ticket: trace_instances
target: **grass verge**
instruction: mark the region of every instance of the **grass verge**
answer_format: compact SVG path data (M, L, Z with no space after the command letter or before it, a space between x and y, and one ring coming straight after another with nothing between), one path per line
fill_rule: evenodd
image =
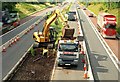
M33 13L41 10L45 8L46 8L48 7L44 4L37 4L27 3L21 2L23 3L17 3L15 9L15 11L18 11L20 15L20 19L21 19Z

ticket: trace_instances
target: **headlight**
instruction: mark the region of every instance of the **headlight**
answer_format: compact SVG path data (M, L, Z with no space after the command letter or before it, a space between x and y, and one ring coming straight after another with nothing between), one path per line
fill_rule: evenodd
M11 23L11 20L8 20L7 23Z
M76 62L78 62L78 60L73 60Z

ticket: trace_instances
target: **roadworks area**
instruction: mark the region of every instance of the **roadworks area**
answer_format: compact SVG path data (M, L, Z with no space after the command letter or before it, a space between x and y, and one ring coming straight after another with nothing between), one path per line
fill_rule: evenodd
M41 53L40 50L42 49L37 49L35 50L36 54L35 55L31 55L31 52L27 53L25 61L20 65L18 67L16 72L12 77L9 82L11 82L15 80L45 80L46 82L51 80L51 77L53 69L56 56L56 52L52 50L50 53L46 53L49 55L46 55L46 56Z

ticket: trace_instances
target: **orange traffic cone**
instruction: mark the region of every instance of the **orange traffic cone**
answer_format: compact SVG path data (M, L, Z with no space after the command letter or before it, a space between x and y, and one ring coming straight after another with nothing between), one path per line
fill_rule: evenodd
M31 31L29 30L28 28L27 32Z
M12 38L11 44L14 44L14 40Z
M9 42L9 46L10 48L12 44L10 40Z
M27 31L24 33L27 34L29 32Z
M18 35L16 38L18 42L20 38L19 37Z
M37 24L36 22L35 26L39 25Z
M84 79L87 79L88 77L87 71L85 69L84 76L83 75Z
M85 59L82 59L82 63L85 63Z
M81 54L84 55L85 55L84 51L82 49Z
M31 29L34 29L34 25L30 26L33 28Z
M85 62L84 67L84 71L87 70L87 66Z
M17 41L16 37L14 40L15 44Z
M3 47L2 52L6 52L6 47L4 46L3 45L2 49Z

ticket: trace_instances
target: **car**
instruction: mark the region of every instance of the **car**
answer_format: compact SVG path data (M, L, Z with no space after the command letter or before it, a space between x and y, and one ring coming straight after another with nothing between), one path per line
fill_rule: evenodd
M77 7L77 9L80 9L80 7Z
M89 17L93 17L94 16L93 13L89 13L88 15Z
M68 21L76 21L76 19L75 15L71 14L69 15L68 16Z
M83 10L86 10L86 7L84 7Z
M68 15L72 15L70 14L75 15L76 15L76 12L74 11L70 11L69 10Z

